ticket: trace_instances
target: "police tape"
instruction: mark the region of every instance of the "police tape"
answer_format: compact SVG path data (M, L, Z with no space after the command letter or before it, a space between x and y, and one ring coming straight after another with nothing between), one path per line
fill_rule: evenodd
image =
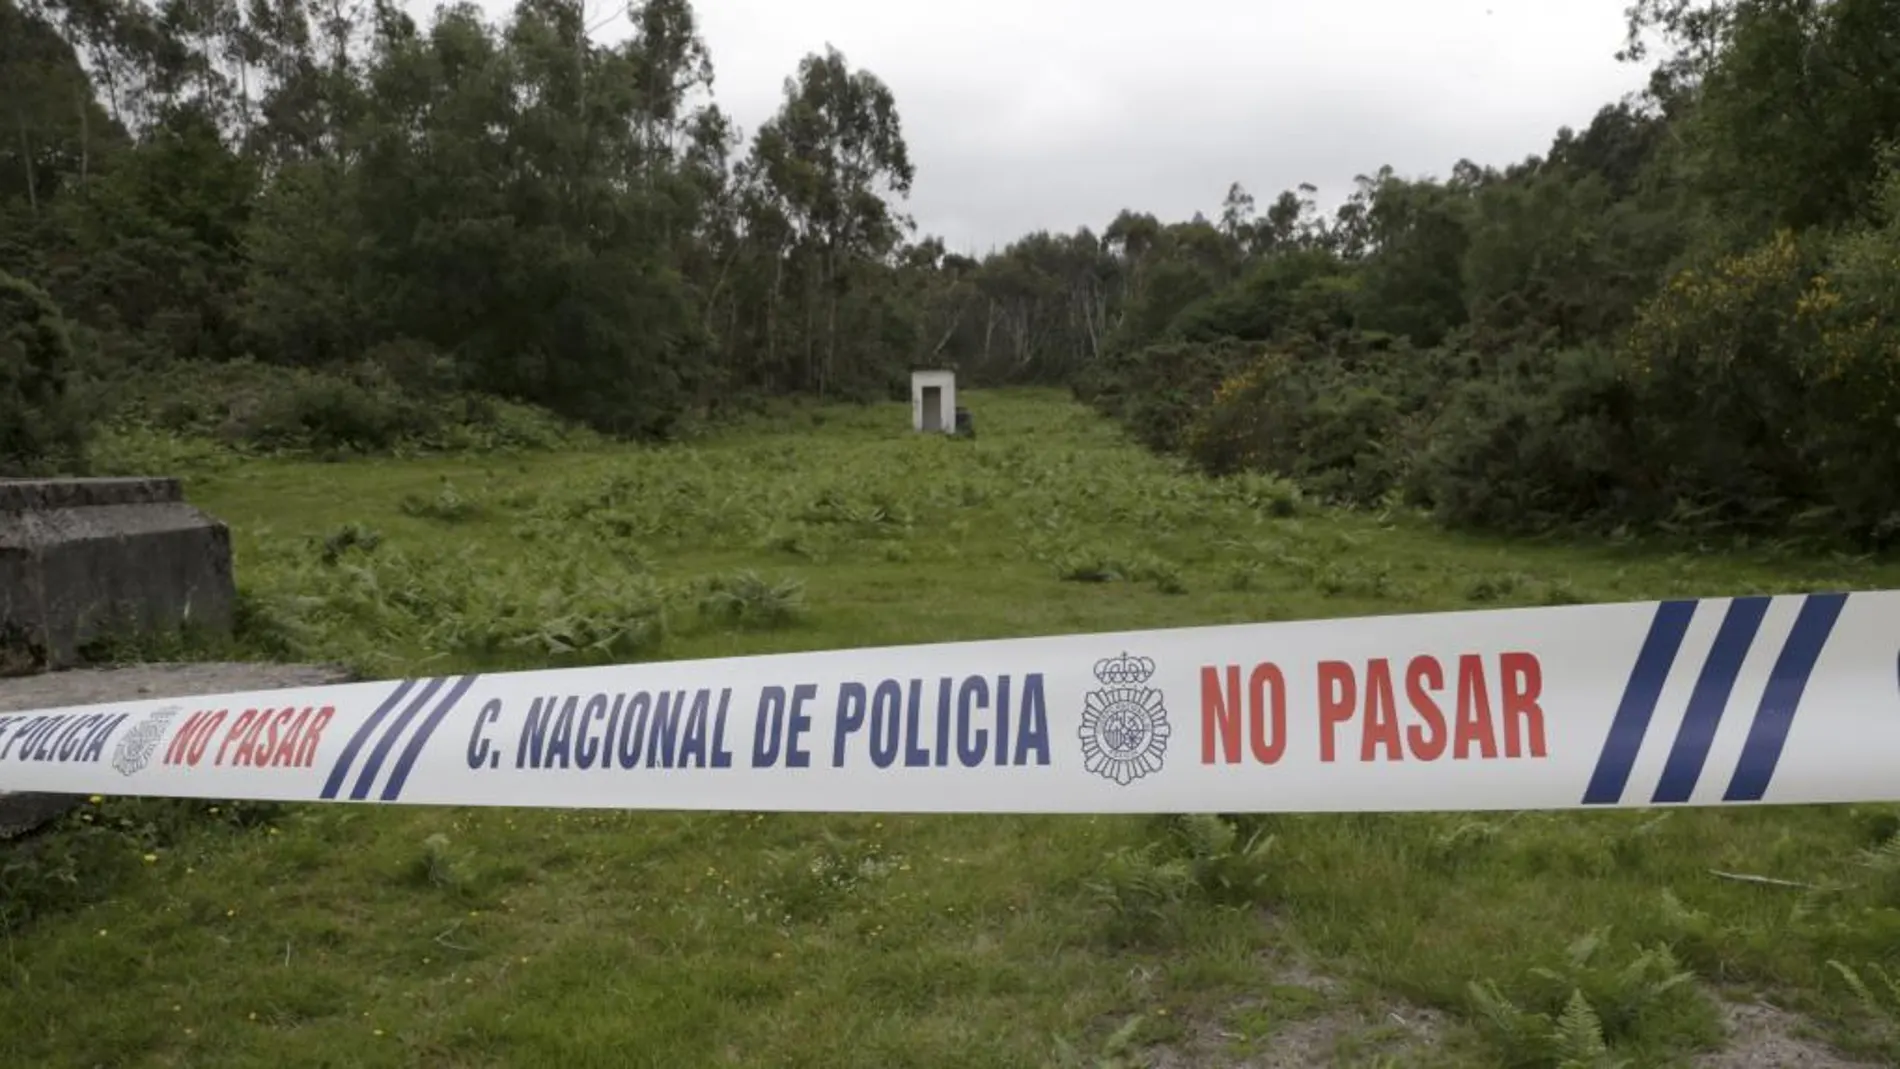
M1074 813L1479 810L1900 801L1900 592L1880 591L1488 610L1089 634L407 679L38 710L0 716L0 791L294 801L680 810Z

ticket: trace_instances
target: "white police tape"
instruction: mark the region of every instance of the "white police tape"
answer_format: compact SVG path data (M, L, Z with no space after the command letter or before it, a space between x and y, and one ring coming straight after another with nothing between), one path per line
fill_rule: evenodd
M1900 591L1513 609L1125 632L400 680L42 710L0 716L0 791L304 801L691 810L1062 813L1471 810L1900 800Z

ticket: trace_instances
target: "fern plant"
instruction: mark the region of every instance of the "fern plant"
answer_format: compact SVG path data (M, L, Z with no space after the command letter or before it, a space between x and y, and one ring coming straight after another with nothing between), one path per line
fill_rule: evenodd
M1540 1069L1605 1069L1626 1064L1611 1057L1611 1045L1641 1040L1648 1014L1663 1015L1686 1008L1702 998L1693 987L1694 973L1681 968L1666 946L1640 950L1622 966L1610 966L1603 957L1609 930L1600 928L1570 943L1555 964L1530 967L1516 999L1506 995L1494 981L1469 983L1467 989L1484 1031L1509 1064Z
M1861 852L1859 859L1860 867L1869 874L1869 889L1873 891L1879 904L1883 906L1900 905L1900 833L1885 838L1879 845Z
M1835 958L1826 963L1839 976L1861 1004L1869 1013L1891 1025L1900 1025L1900 979L1893 976L1877 963L1870 963L1865 967L1874 982L1870 983L1851 967Z
M1557 1020L1551 1038L1558 1069L1626 1069L1630 1060L1613 1057L1604 1038L1602 1021L1580 989L1574 989Z
M1547 984L1546 991L1552 994L1565 990L1583 990L1608 1034L1621 1037L1634 1031L1644 1010L1665 1000L1670 994L1693 983L1694 973L1681 968L1672 951L1663 944L1640 952L1621 968L1607 968L1596 965L1609 933L1602 928L1572 942L1559 965L1532 968L1531 975Z
M1185 860L1193 885L1213 900L1228 903L1256 901L1264 890L1270 873L1267 862L1278 840L1263 827L1253 828L1243 840L1241 827L1235 822L1214 814L1183 814L1164 818L1164 839Z
M1556 1015L1522 1009L1500 991L1494 981L1468 984L1468 990L1481 1025L1498 1051L1504 1064L1533 1069L1626 1069L1631 1062L1613 1056L1604 1033L1602 1020L1581 989L1574 988Z
M1139 1055L1137 1039L1147 1019L1145 1015L1134 1015L1121 1024L1117 1029L1103 1040L1098 1053L1094 1058L1087 1057L1072 1043L1060 1036L1055 1037L1055 1064L1063 1069L1133 1069L1146 1063Z
M1154 843L1134 847L1124 847L1108 855L1099 875L1086 885L1097 906L1109 916L1109 935L1117 941L1131 942L1151 938L1172 929L1178 917L1177 908L1191 897L1195 887L1192 868L1185 859L1160 857Z

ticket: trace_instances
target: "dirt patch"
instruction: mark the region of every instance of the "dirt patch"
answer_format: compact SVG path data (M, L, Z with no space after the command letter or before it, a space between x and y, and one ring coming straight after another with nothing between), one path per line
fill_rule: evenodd
M1401 1064L1436 1047L1443 1021L1435 1011L1400 1005L1372 1012L1357 1008L1338 1007L1282 1024L1263 1036L1250 1036L1224 1025L1197 1025L1182 1041L1149 1051L1152 1069L1306 1069L1335 1066L1376 1055L1399 1057Z
M1151 1069L1302 1069L1356 1062L1375 1055L1398 1057L1402 1064L1438 1046L1445 1024L1439 1012L1399 1002L1368 1004L1352 1001L1345 984L1299 961L1275 959L1263 966L1263 993L1231 1004L1213 1020L1197 1022L1178 1041L1146 1051Z
M331 684L348 681L350 677L341 667L324 665L214 662L206 663L155 664L110 668L75 669L0 679L0 712L246 691Z
M1834 1052L1821 1043L1798 1035L1802 1022L1799 1016L1761 1002L1723 1002L1722 1006L1729 1042L1724 1050L1698 1056L1691 1064L1698 1069L1858 1069L1879 1069L1880 1063L1849 1060Z
M1396 1058L1399 1065L1432 1060L1451 1026L1442 1012L1398 1002L1352 1003L1344 985L1304 964L1275 960L1263 968L1264 994L1228 1005L1222 1012L1189 1026L1178 1040L1147 1050L1145 1064L1153 1069L1305 1069L1362 1063L1374 1057ZM1763 1002L1733 1002L1718 997L1728 1039L1723 1050L1698 1055L1688 1063L1695 1069L1881 1069L1882 1063L1853 1060L1831 1049L1823 1041L1803 1036L1803 1017Z

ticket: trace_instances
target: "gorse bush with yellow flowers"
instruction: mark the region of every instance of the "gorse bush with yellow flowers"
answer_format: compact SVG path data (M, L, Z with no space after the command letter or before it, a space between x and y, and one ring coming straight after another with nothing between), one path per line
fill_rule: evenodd
M1779 231L1764 243L1701 269L1684 269L1648 304L1624 339L1621 354L1644 413L1645 446L1659 484L1677 501L1694 503L1729 525L1766 526L1792 516L1881 543L1900 527L1900 319L1900 175L1890 171L1870 223L1836 236Z
M1900 38L1893 0L1713 0L1692 4L1642 0L1628 6L1626 61L1654 65L1644 89L1558 130L1543 151L1508 161L1461 159L1434 175L1367 168L1344 190L1306 186L1261 203L1236 184L1214 216L1172 225L1126 211L1080 251L1026 242L1001 258L1014 266L1048 262L1046 292L1064 300L1030 323L1058 338L1065 320L1088 367L1083 394L1153 447L1181 451L1207 472L1254 471L1294 480L1312 497L1382 509L1408 504L1457 526L1536 535L1569 529L1777 542L1825 540L1878 550L1900 526L1900 218L1900 81L1889 77ZM1086 273L1076 264L1098 244L1106 259Z
M1209 390L1180 433L1183 451L1210 474L1256 470L1291 478L1323 499L1370 506L1402 499L1455 524L1511 531L1636 525L1682 531L1823 534L1881 546L1900 530L1900 174L1889 168L1876 206L1860 224L1833 232L1780 230L1750 248L1691 259L1636 308L1628 325L1605 340L1558 348L1522 343L1487 345L1470 332L1431 350L1353 330L1275 340Z

